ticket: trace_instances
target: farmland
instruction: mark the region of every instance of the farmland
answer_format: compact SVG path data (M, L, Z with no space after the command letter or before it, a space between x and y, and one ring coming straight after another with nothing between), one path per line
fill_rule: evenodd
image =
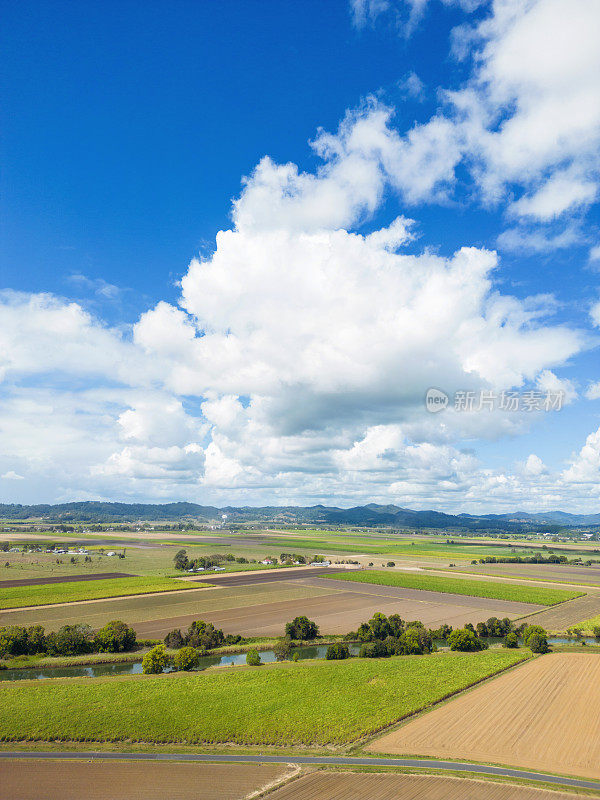
M44 787L43 800L81 800L83 795L88 800L130 800L142 797L146 800L179 800L183 797L200 797L204 800L237 800L272 783L291 772L285 765L194 764L173 762L161 763L133 763L113 761L108 765L99 761L29 761L25 764L21 761L0 761L0 783L4 800L41 800L40 787Z
M535 564L492 563L488 564L470 565L460 571L476 574L527 579L541 581L559 582L571 584L596 586L600 587L600 566L593 566L558 564Z
M123 596L132 596L155 592L184 591L191 588L197 588L190 584L172 579L141 576L139 577L116 578L101 580L77 581L28 586L0 587L0 609L7 609L61 603L73 603L81 601Z
M458 626L494 616L515 618L541 610L543 606L427 591L332 580L323 577L299 578L295 580L236 586L221 586L214 589L125 598L34 610L10 611L0 615L0 624L42 624L49 630L55 630L62 625L86 622L96 629L117 616L133 625L140 637L147 638L161 637L174 628L183 628L199 617L211 622L226 632L261 637L282 635L285 623L301 612L316 621L324 634L345 634L378 611L388 614L398 613L405 619L419 619L430 627L438 627L443 623ZM197 583L178 583L182 586L199 587Z
M588 594L561 605L547 609L535 615L532 621L551 631L566 631L569 627L579 626L585 620L592 620L593 616L600 615L600 594Z
M99 679L74 679L0 684L0 740L55 740L120 741L203 743L232 742L242 745L342 745L372 733L481 679L518 663L527 655L522 651L491 650L473 654L442 654L425 657L395 657L384 660L354 659L338 662L317 661L300 664L282 664L251 668L235 667L188 676L178 673L171 675Z
M374 570L367 570L334 576L338 580L343 580L448 593L531 603L550 606L581 596L581 592L535 586L490 582L425 574L398 572L385 572Z
M385 735L368 747L373 752L392 754L408 753L443 758L459 758L596 778L600 777L600 738L597 733L600 716L600 656L589 654L553 654L535 659L512 671L447 703Z
M514 800L574 800L575 795L566 793L478 780L431 775L367 774L316 772L291 782L268 796L272 800L368 800L442 800Z

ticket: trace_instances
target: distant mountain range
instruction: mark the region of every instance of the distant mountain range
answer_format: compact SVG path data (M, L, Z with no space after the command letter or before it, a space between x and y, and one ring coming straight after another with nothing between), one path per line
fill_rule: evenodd
M41 520L56 523L107 523L149 521L192 521L205 522L220 521L225 513L229 523L253 522L287 524L299 523L310 524L351 525L370 527L415 528L521 531L555 530L565 526L587 526L600 525L600 514L584 515L557 511L531 514L523 512L481 515L460 514L454 515L429 510L417 511L396 506L371 504L346 509L321 505L306 507L297 506L229 507L220 508L184 502L164 504L129 504L91 501L49 505L36 505L0 504L0 519Z

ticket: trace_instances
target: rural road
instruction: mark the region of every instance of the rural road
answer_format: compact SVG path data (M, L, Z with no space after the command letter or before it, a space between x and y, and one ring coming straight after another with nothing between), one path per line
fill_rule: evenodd
M592 789L600 792L600 782L551 775L544 773L526 771L494 766L451 761L406 759L344 757L318 757L251 755L226 755L161 753L71 752L48 752L0 751L0 759L80 759L154 761L174 760L179 761L250 763L292 763L302 765L354 766L433 768L518 778L549 783L553 785Z

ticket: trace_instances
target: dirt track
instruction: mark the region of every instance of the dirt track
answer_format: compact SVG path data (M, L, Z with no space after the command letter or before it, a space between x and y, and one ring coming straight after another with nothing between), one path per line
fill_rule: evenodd
M100 580L117 578L136 577L135 575L126 573L113 572L111 573L101 573L78 575L57 576L36 578L30 578L7 580L0 581L0 589L12 587L23 586L43 585L50 584L68 582L76 582L94 580Z
M269 796L270 800L571 800L581 796L562 792L547 791L529 787L460 778L418 775L332 773L318 772L293 781Z
M15 761L2 761L0 765L0 794L3 800L106 800L226 800L239 800L290 772L284 765L221 765L168 762L164 763L136 763L91 761L33 761L26 763Z
M591 778L600 778L600 655L578 654L551 654L532 660L406 724L369 745L370 751L388 754L406 754L444 758L464 759Z

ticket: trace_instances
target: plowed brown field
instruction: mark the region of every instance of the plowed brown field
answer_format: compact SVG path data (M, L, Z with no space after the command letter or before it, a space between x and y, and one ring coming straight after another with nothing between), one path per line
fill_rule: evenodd
M527 623L540 625L550 631L565 631L570 627L600 614L600 594L589 594L569 601L535 614L527 618Z
M458 778L419 775L330 773L312 773L290 783L269 795L270 800L574 800L577 795L521 786Z
M168 762L162 763L136 763L96 761L4 761L0 762L0 795L3 800L112 800L232 800L239 800L291 772L283 765L221 765Z
M391 754L409 754L497 763L537 770L596 778L600 777L600 656L592 654L551 654L528 662L420 717L369 745L368 750Z

